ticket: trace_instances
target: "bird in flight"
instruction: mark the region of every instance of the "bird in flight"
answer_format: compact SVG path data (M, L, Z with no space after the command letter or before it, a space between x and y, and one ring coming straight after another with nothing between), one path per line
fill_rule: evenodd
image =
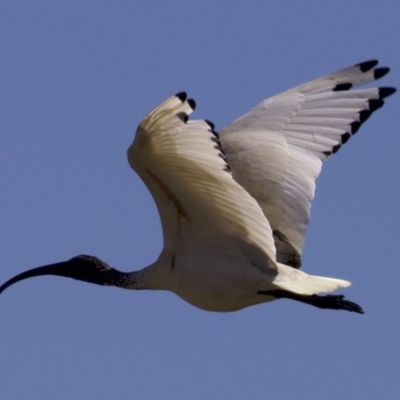
M325 160L338 151L359 129L372 113L383 106L385 98L397 91L391 87L378 87L352 90L357 86L379 79L389 72L388 67L377 67L378 61L372 59L304 84L267 99L218 133L212 123L206 120L188 120L195 107L195 101L182 92L170 97L146 116L139 125L133 142L128 149L128 161L152 194L162 222L164 246L158 260L141 270L129 273L118 271L94 256L80 255L66 261L34 268L16 276L0 286L0 293L12 284L27 278L44 275L57 275L92 283L129 289L147 289L171 291L198 308L211 311L235 311L249 306L283 298L291 299L324 309L341 309L363 314L359 305L345 299L343 295L323 294L351 285L347 280L310 275L300 270L302 250L317 178Z

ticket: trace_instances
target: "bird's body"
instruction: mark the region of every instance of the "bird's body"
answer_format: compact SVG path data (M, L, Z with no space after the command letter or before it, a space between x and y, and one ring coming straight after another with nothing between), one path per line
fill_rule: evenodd
M371 114L383 105L383 99L395 92L394 88L375 88L352 91L351 87L378 79L388 72L389 68L374 68L378 61L368 61L316 80L270 98L217 134L212 123L202 120L189 121L188 116L196 106L183 92L169 98L144 118L128 151L129 164L143 180L155 200L163 227L164 247L157 261L144 269L133 273L121 273L94 257L79 256L65 262L37 268L14 277L0 288L0 292L13 283L32 276L54 274L104 285L112 285L130 289L152 289L169 290L196 307L211 311L231 311L280 298L289 298L322 308L341 309L363 313L359 306L337 295L318 296L319 292L330 292L350 285L349 281L309 275L300 270L302 249L317 177L325 160L339 149Z
M265 296L259 295L257 290L270 285L263 285L263 273L251 264L250 259L231 246L222 247L214 246L206 241L198 246L188 245L183 241L182 245L177 247L177 257L173 260L174 264L173 268L169 265L158 264L155 268L160 271L161 283L166 286L161 288L170 290L189 303L199 308L210 311L235 311L245 307L265 301ZM227 260L230 264L227 271ZM189 235L188 239L193 238Z

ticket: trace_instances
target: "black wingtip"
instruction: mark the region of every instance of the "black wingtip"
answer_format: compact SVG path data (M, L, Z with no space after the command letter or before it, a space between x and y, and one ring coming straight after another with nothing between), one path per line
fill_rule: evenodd
M390 96L396 92L397 90L396 88L392 87L383 87L379 88L379 93L380 99L383 99Z
M374 70L374 79L376 80L381 78L387 74L390 70L390 68L388 67L381 67L383 68L378 68Z
M338 152L341 146L341 144L336 144L338 145L333 146L332 150L332 154L334 154Z
M190 106L192 109L193 110L195 110L196 106L196 102L192 99L188 99L187 101Z
M214 123L210 121L205 119L204 121L210 126L211 130L214 130L215 129L215 125Z
M353 135L357 133L361 126L361 123L358 121L354 121L354 122L350 124L351 130L351 134Z
M341 143L344 144L350 139L351 135L349 132L344 133L341 137Z
M377 110L382 107L385 103L383 100L379 99L372 99L368 101L369 105L369 111L372 112L376 111Z
M372 111L368 110L362 110L359 114L359 122L362 124L368 120L372 113Z
M218 132L215 131L215 125L214 123L210 121L205 119L204 121L209 125L211 132L214 136L217 141L219 139L219 135Z
M359 67L362 72L366 72L370 70L375 67L378 63L379 62L377 59L373 59L373 60L366 61L355 65L357 66L355 67Z
M174 96L178 97L183 103L187 98L187 93L183 91L178 93Z
M333 89L333 91L346 91L351 89L353 85L352 83L340 83L342 84L337 84Z

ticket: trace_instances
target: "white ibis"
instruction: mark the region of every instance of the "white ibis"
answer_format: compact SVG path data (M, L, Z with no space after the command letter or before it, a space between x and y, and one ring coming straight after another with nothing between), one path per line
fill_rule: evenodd
M345 280L309 275L300 270L302 249L317 177L325 160L338 151L369 117L376 110L383 106L384 99L395 92L396 88L386 87L351 90L356 86L379 79L389 72L389 68L377 67L378 61L370 60L336 72L279 94L266 100L217 134L213 124L205 120L188 120L196 103L182 92L166 100L143 119L128 150L129 164L142 179L153 196L159 212L163 229L164 247L157 261L141 270L129 273L119 272L94 256L80 255L69 260L32 269L15 276L0 287L0 293L14 283L27 278L42 275L57 275L97 284L132 289L159 289L173 292L194 306L211 311L231 311L281 298L287 298L325 309L342 309L363 314L361 306L344 299L344 295L319 295L351 284Z

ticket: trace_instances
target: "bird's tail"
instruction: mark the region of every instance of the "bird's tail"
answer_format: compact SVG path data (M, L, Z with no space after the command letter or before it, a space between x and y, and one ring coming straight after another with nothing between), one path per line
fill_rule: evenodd
M275 285L282 289L295 293L303 295L311 295L323 292L331 292L340 287L347 287L351 285L351 282L344 280L319 276L309 275L300 270L294 269L283 264L277 263L278 269L278 274L273 283Z

